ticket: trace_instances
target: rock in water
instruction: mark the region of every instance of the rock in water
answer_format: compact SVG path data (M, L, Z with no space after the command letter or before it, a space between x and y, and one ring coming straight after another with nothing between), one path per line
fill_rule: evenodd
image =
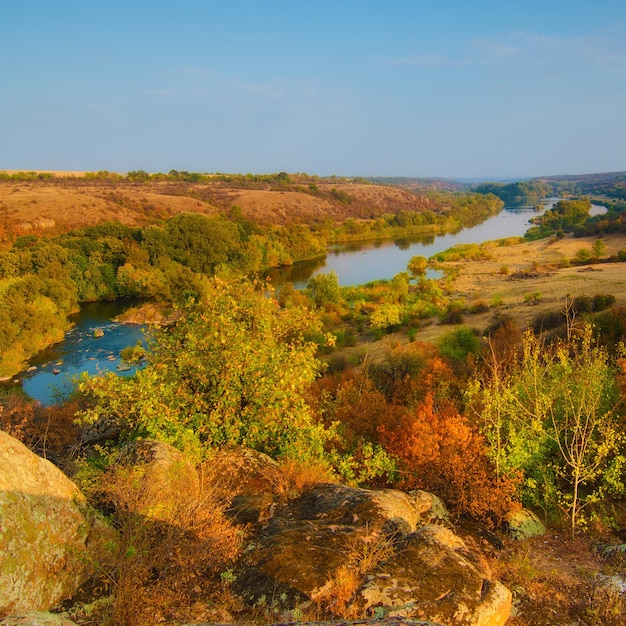
M29 611L46 611L74 593L95 571L97 561L115 540L115 532L98 518L74 483L50 462L35 455L21 443L0 430L0 616Z

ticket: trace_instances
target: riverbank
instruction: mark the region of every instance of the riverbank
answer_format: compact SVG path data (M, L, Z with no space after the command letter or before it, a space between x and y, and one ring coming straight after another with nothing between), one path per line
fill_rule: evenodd
M528 242L522 241L505 246L496 241L487 242L480 247L486 252L483 259L448 261L441 264L448 275L439 281L449 292L452 299L463 304L466 309L481 309L480 304L486 305L483 312L464 315L463 324L481 334L500 317L507 317L516 321L520 328L530 327L537 316L562 310L567 296L593 296L597 294L609 294L615 297L615 306L626 306L626 263L608 261L622 251L626 251L626 233L603 235L604 251L599 262L589 265L573 265L579 250L591 250L598 237L578 238L568 236L557 240L549 238ZM355 346L343 348L333 353L333 358L344 358L349 362L357 362L365 355L375 360L384 356L389 346L414 340L435 343L456 327L432 319L427 321L410 340L406 329L386 335L376 342L364 337Z

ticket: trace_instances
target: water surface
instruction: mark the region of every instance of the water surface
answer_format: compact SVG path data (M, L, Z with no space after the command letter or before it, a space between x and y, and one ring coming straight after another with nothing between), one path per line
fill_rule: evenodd
M130 306L130 301L86 303L82 308L81 312L72 318L75 325L67 334L63 341L47 348L30 361L30 365L37 368L30 372L25 372L17 378L23 389L29 396L47 405L64 400L71 391L75 380L83 371L93 375L108 371L114 371L122 375L130 375L136 371L135 365L124 371L119 369L127 366L121 362L120 352L123 348L134 345L139 341L144 343L146 327L141 325L121 324L110 320ZM104 332L103 336L96 336L100 331Z

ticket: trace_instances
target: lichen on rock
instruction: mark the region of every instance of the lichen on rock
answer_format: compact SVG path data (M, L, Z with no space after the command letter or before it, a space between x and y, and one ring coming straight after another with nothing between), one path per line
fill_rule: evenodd
M72 481L50 462L37 456L15 439L0 430L0 616L35 610L45 611L57 605L61 600L70 596L96 569L100 558L115 542L115 532L99 518Z

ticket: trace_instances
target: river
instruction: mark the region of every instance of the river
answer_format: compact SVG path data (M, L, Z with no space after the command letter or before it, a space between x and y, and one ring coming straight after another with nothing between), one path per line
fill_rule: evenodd
M497 239L523 235L529 227L531 218L542 213L531 207L509 207L478 225L452 234L437 236L417 236L396 241L383 241L356 243L331 248L325 259L298 263L291 267L273 270L267 273L275 287L291 281L298 290L304 288L311 277L320 273L334 271L341 285L363 284L374 280L389 278L405 270L410 258L416 255L428 257L458 244L482 242ZM37 369L22 374L9 384L20 385L27 394L45 404L49 404L64 398L71 391L73 379L85 371L91 374L106 371L117 371L120 366L119 350L143 340L145 328L137 325L124 325L110 321L132 303L127 301L88 303L74 319L75 326L68 332L64 341L45 350L29 363ZM550 208L559 198L544 200L544 208ZM594 205L592 213L597 214L607 209ZM105 334L100 337L94 337L95 329L102 329ZM135 368L120 373L124 375L133 374Z
M126 365L120 360L120 351L125 347L135 345L138 341L145 342L146 326L130 324L121 324L111 320L135 302L122 300L113 302L97 302L84 304L80 312L72 318L73 328L67 332L64 341L46 348L30 361L30 370L18 375L11 383L4 384L21 386L26 394L46 405L57 403L66 399L73 387L75 379L84 371L92 375L108 371L114 371L122 375L132 375L136 370L135 365L125 370Z
M412 257L418 255L428 257L459 244L468 243L481 243L485 241L522 235L528 230L531 218L541 214L543 210L537 211L532 207L512 207L504 209L498 214L473 227L464 229L456 233L435 236L420 234L394 241L355 242L330 248L326 258L299 263L289 267L275 269L266 273L277 287L286 282L292 282L296 288L303 289L312 276L333 271L337 274L340 285L345 286L361 284L380 279L391 278L398 273L406 270L407 264ZM550 207L559 199L551 198L544 201L546 209Z

